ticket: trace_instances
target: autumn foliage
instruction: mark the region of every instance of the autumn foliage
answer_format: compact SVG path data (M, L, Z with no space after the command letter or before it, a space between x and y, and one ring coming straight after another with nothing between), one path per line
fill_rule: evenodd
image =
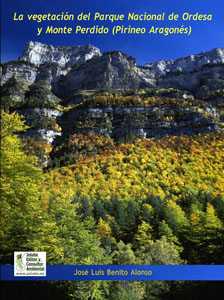
M2 213L0 237L2 246L1 261L10 264L13 250L21 250L47 251L48 264L223 264L224 258L224 131L212 133L192 136L167 137L151 140L137 138L131 142L116 142L111 138L101 136L91 132L87 134L74 134L68 137L63 144L55 146L53 150L45 142L37 142L31 139L22 142L17 133L24 129L24 122L16 113L12 115L2 114L2 132L1 161L2 181L1 188L2 196L1 209ZM119 282L114 283L102 282L70 282L65 288L71 299L145 299L154 295L154 299L161 299L159 295L171 287L168 283L154 284L143 282L128 283L125 287ZM50 154L48 167L43 170L38 166L38 159L32 155L40 152L43 156Z

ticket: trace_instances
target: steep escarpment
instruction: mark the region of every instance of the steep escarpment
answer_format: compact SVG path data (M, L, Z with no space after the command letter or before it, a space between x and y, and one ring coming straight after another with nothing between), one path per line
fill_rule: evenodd
M151 87L155 86L155 76L150 70L146 69L141 69L137 67L135 59L131 57L126 55L119 51L110 52L104 53L101 57L91 60L84 64L77 66L73 66L66 76L62 80L60 88L61 92L65 95L75 90L80 89L89 89L102 88L117 89L121 88L128 89L136 89L144 87Z
M82 63L93 58L101 55L100 50L92 45L85 45L68 47L62 46L55 46L43 44L38 42L33 42L28 42L24 51L22 55L18 60L26 61L35 65L38 66L46 62L51 62L56 63L60 66L63 67L67 65L71 65L77 63Z
M214 107L199 100L192 99L191 95L185 95L185 100L181 91L171 89L169 90L145 90L147 89L134 92L129 92L115 91L109 94L106 92L96 93L87 97L76 104L70 106L70 109L65 112L58 120L63 130L67 135L76 133L80 133L84 134L90 131L100 134L110 136L116 139L127 136L140 136L147 138L160 137L166 135L172 135L191 134L215 130L219 129L219 115ZM160 91L160 96L155 95Z
M100 53L99 49L91 45L68 47L46 45L38 42L29 42L19 60L2 64L2 106L7 112L16 111L25 117L27 123L30 127L25 136L57 146L72 134L87 134L91 132L118 140L139 136L146 138L152 138L170 135L195 134L223 129L224 108L224 48L219 48L206 52L174 60L150 63L145 66L136 66L136 59L119 51Z
M157 79L157 85L163 88L170 88L170 87L188 90L196 94L201 85L206 83L204 82L209 79L218 80L224 80L224 48L217 48L210 51L198 54L180 58L175 60L162 60L157 62L151 63L146 64L146 68L147 67L154 72Z
M207 65L211 65L222 64L224 63L224 48L215 48L210 51L204 52L197 54L179 58L180 59L162 60L152 63L147 63L146 66L150 68L154 71L157 76L162 75L166 75L167 73L182 72L194 72L197 68L198 70Z
M34 65L28 62L22 61L12 61L2 64L1 69L1 85L5 84L8 80L14 77L20 79L29 84L35 82L37 76L38 70L38 68Z
M220 62L220 64L209 65L205 65L199 69L195 69L194 71L190 72L175 72L171 73L171 72L164 75L159 76L157 80L157 84L161 87L166 88L171 87L188 90L194 93L197 93L197 91L204 82L204 81L209 79L218 80L223 80L224 82L224 64Z
M119 51L108 52L101 54L99 49L91 45L87 45L67 47L46 45L38 42L28 42L22 56L16 61L3 64L2 75L2 83L4 83L13 76L23 79L26 83L31 83L42 80L46 80L51 83L53 92L63 97L70 92L78 89L108 88L123 88L128 89L133 88L156 87L168 88L170 87L184 89L196 93L201 84L202 80L212 79L223 80L224 48L217 48L210 51L173 60L164 61L164 60L152 63L148 63L143 67L137 66L135 59Z

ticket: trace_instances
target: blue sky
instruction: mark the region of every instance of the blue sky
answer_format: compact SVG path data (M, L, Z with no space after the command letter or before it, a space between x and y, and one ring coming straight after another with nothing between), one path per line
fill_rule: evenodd
M162 59L167 59L176 58L209 50L216 47L224 47L224 0L185 0L181 1L169 0L61 0L2 0L1 15L1 47L2 61L15 60L21 55L27 41L31 40L54 45L63 45L68 46L86 44L91 44L99 48L101 52L106 51L119 50L133 56L137 59L137 63L142 65L148 62L156 61ZM127 15L129 12L139 14L146 12L152 14L156 14L164 12L168 15L173 12L181 15L185 12L193 14L198 12L204 14L213 14L213 21L184 21L160 22L129 22L125 21L117 25L151 28L151 26L162 27L169 27L192 26L192 32L190 36L182 35L151 35L147 34L143 35L93 35L89 34L85 35L78 34L62 35L47 35L44 33L37 37L37 27L43 27L43 32L47 25L58 27L66 26L74 28L78 25L89 27L96 25L105 26L111 29L113 25L111 22L85 22L81 23L76 21L68 22L45 22L39 23L33 22L29 22L25 19L27 14L61 13L62 12L68 12L75 15L81 12L94 14L95 12L115 14L123 14ZM24 21L13 21L14 12L18 14L24 14Z

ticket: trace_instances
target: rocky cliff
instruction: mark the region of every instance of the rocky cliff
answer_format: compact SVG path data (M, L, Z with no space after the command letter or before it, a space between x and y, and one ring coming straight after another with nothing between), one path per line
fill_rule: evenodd
M163 75L168 74L166 73L183 72L188 72L186 73L193 72L199 70L207 65L211 65L222 64L224 63L224 48L215 48L210 51L206 52L203 52L199 54L182 57L178 59L174 60L175 59L169 60L161 60L157 62L151 63L147 63L146 66L153 70L155 72L156 76Z
M92 45L85 45L69 47L47 45L37 42L33 42L28 42L24 51L22 55L18 60L26 61L35 65L39 66L44 63L47 62L57 63L59 66L64 67L67 65L72 65L78 63L83 63L93 58L93 57L97 57L101 55L100 50Z
M69 93L78 89L109 88L123 88L127 89L134 88L157 87L167 88L171 87L180 89L184 89L195 93L201 84L202 80L213 79L223 80L224 56L224 48L217 48L210 51L173 60L166 61L162 60L154 63L148 63L144 66L136 66L135 59L119 51L114 51L101 54L99 49L91 45L87 45L68 47L46 45L38 42L28 42L22 55L18 61L10 62L3 64L2 77L2 83L4 83L10 78L14 76L22 79L28 83L33 83L42 80L47 80L52 86L52 91L59 96L66 97Z
M111 89L136 89L146 87L154 87L156 83L154 73L147 69L139 68L136 66L136 62L134 58L126 55L119 51L114 51L105 53L100 57L89 61L79 66L73 66L66 76L61 80L60 92L57 93L62 93L62 95L67 95L73 91L81 88L82 89L108 88Z
M119 51L106 52L101 54L99 49L90 45L70 47L56 47L35 42L29 42L19 60L2 64L2 105L6 111L16 111L26 117L27 123L30 127L26 135L39 140L46 140L47 143L56 144L60 143L71 134L85 134L90 131L117 139L132 135L138 135L147 138L152 138L167 135L192 134L222 129L224 114L224 48L218 48L210 51L173 60L149 63L144 66L136 66L136 59Z

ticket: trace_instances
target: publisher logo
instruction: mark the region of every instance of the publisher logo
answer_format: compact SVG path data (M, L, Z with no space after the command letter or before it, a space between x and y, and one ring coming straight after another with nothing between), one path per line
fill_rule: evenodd
M14 252L14 276L46 276L46 252Z

